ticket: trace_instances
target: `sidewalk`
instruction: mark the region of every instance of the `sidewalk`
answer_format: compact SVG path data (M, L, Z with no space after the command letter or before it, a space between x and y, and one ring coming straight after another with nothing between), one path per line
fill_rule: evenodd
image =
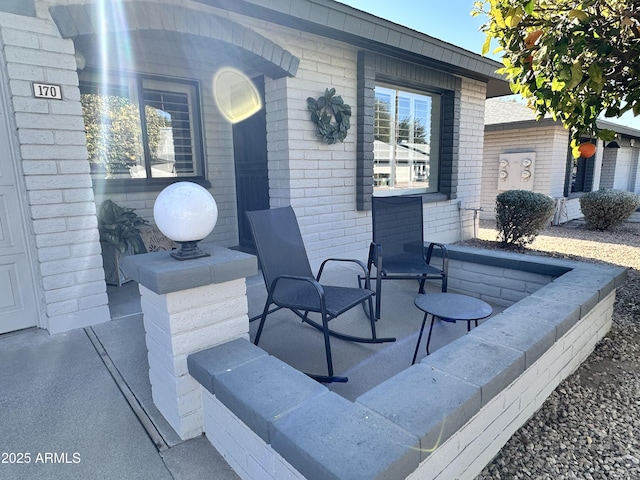
M135 344L145 339L136 330L142 328L141 320L123 318L89 329L82 329L51 336L45 330L33 329L0 336L0 455L0 480L39 479L143 479L207 479L226 480L239 478L204 436L183 443L166 423L159 425L160 436L148 434L140 419L146 420L135 413L138 397L150 394L146 362L146 349ZM127 378L124 394L118 386L118 374L122 369ZM105 362L98 351L103 340L108 345L109 353ZM116 366L115 378L107 367L111 358ZM134 408L126 401L127 386L134 402ZM132 374L135 369L143 369L143 376Z

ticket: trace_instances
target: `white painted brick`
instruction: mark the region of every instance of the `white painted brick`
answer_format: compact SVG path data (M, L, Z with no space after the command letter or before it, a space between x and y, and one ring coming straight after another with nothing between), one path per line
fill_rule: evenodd
M80 131L54 131L53 134L55 139L55 143L59 145L69 145L86 146L86 136L84 132Z
M104 282L91 282L81 285L77 285L44 291L46 302L55 303L73 299L79 299L85 296L90 296L96 294L102 294L105 290L105 286Z
M147 344L148 354L148 362L151 369L157 372L161 369L163 369L175 376L178 374L176 370L176 359L172 353L172 345L170 339L167 340L162 338L147 330L147 334L145 338Z
M77 258L72 258L61 260L41 263L40 268L42 276L54 275L62 273L81 271L90 268L102 268L102 257L98 255L94 256Z
M106 292L78 298L78 304L79 310L84 310L89 309L100 306L108 305L109 301Z
M50 68L45 70L45 77L47 82L57 84L65 85L78 86L78 78L75 65L74 64L73 69L66 70L60 69L54 69ZM81 116L80 118L81 122L82 120Z
M75 277L73 273L65 273L67 274L53 275L49 276L42 279L44 289L49 290L59 288L74 286L76 283Z
M10 88L12 95L17 96L24 96L29 97L33 95L32 87L31 86L31 82L20 80L15 79L11 79L9 83Z
M66 231L66 223L64 219L58 218L52 219L42 219L33 221L33 228L35 234L41 234L58 232L62 232Z
M91 178L87 175L63 175L47 176L42 175L35 176L31 175L25 177L26 185L28 190L66 189L81 188L91 188Z
M63 130L71 130L82 131L84 128L83 118L79 116L59 115L41 115L34 113L26 113L16 112L15 117L18 128L40 128L54 130L62 129ZM44 81L44 79L40 77L36 78L28 78L24 80Z
M14 63L7 63L7 70L10 78L20 80L42 82L46 79L45 78L44 70L42 67L33 65L22 65ZM24 126L28 126L27 122ZM18 125L20 126L20 122Z
M72 257L85 257L90 256L101 255L101 244L97 241L93 241L95 242L91 242L73 245L71 247Z
M96 215L83 215L85 216L72 217L66 218L66 223L69 230L88 230L97 229L98 224ZM88 208L91 212L94 208L93 204L89 203L83 202L81 208L83 209Z
M45 114L49 114L50 112L49 104L47 100L24 97L15 97L13 100L13 104L16 112L25 112Z
M245 315L240 317L232 318L221 323L210 325L206 327L179 335L174 338L174 351L177 355L181 354L185 355L199 351L221 343L225 343L238 338L245 338L248 333L248 317Z
M36 245L40 248L58 246L65 246L74 244L78 244L82 242L95 242L99 240L99 233L97 229L92 230L74 231L44 234L36 236Z
M90 174L90 167L89 163L86 159L87 155L86 153L86 149L83 145L80 149L84 151L83 155L81 160L71 161L59 161L58 164L60 174Z
M41 205L35 205L31 207L32 214L35 219L47 219L59 217L69 217L88 216L95 215L96 212L94 203L89 202L78 202L76 203L65 203Z
M196 308L187 311L171 314L170 321L170 333L175 335L213 325L222 322L226 322L230 316L229 313L233 311L233 318L244 317L248 312L248 306L246 297L237 297L220 302L214 304Z
M23 171L25 175L54 175L58 173L58 166L56 161L50 160L41 160L37 161L29 160L23 160L22 165Z
M38 248L37 252L38 260L41 262L46 262L59 260L66 259L71 257L71 248L67 245L62 246L52 247L46 247Z
M71 313L78 311L78 305L76 300L67 300L67 301L56 303L50 303L46 305L46 312L49 317L54 317L63 315Z
M230 299L246 296L246 291L245 278L235 280L218 284L214 284L178 292L173 292L168 294L166 299L167 311L175 313L187 310L195 307L213 304Z
M5 45L28 47L35 49L39 48L39 37L37 34L11 28L3 28L2 33L2 40Z
M42 159L59 158L85 160L87 159L87 152L86 147L82 146L68 145L49 145L45 146L37 145L21 145L21 151L23 159Z
M54 138L54 133L50 131L43 130L20 129L18 132L20 142L24 144L37 144L50 145L55 143Z
M63 191L59 190L37 190L28 192L29 198L29 202L31 205L44 204L58 203L62 203L63 199Z

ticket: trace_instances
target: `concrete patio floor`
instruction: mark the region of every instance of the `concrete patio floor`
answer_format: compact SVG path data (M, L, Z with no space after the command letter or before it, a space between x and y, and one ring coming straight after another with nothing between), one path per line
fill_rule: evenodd
M32 459L29 464L0 465L0 479L55 478L154 478L194 479L199 478L233 479L238 477L204 437L182 442L153 404L148 374L144 329L136 284L131 282L119 287L109 287L110 307L113 321L101 325L52 336L41 330L33 329L0 336L0 363L13 366L0 372L1 404L5 413L0 421L2 452L29 452ZM396 336L397 342L376 345L358 344L332 339L335 373L349 376L349 383L328 385L337 393L351 400L410 365L423 313L413 305L418 282L408 281L384 282L382 317L377 323L378 336ZM326 370L322 334L286 311L279 311L269 318L260 343L260 348L303 371L324 374ZM356 308L332 322L332 328L349 333L366 335L370 326L361 308ZM432 352L466 332L466 323L436 322L431 344ZM266 295L262 279L260 275L247 279L250 316L257 315L262 309ZM341 265L325 272L327 283L353 285L355 271ZM35 463L36 455L45 452L67 453L65 464ZM258 322L252 322L249 330L253 341ZM74 463L73 453L79 453L80 462ZM419 358L425 354L423 337ZM439 287L430 285L431 291L438 291ZM494 314L502 309L494 305Z

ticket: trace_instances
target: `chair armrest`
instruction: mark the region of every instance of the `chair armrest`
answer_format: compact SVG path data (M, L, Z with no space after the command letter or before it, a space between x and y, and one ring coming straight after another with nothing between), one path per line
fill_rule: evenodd
M312 285L315 289L320 299L321 305L324 306L325 300L325 293L323 288L317 280L313 278L289 275L282 275L275 278L272 283L269 292L272 296L274 294L277 286L278 282L284 279L289 280L293 280L308 283Z
M429 244L427 249L426 260L427 264L429 264L435 247L441 252L443 264L443 268L442 269L446 276L448 272L448 252L445 245L440 243L433 242Z
M318 273L316 279L319 282L325 266L329 262L345 262L354 263L360 266L363 272L365 279L365 288L369 289L370 283L369 274L367 270L366 265L362 261L355 259L333 258L329 258L324 260L321 265Z

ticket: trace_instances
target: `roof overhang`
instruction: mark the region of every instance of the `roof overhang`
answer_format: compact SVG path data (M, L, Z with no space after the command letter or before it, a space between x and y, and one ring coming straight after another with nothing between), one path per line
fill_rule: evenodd
M358 47L436 69L445 72L486 82L488 98L512 94L508 83L502 75L497 74L496 70L502 67L500 63L422 33L331 0L303 0L270 2L270 6L264 6L264 0L194 0L194 1L291 28L338 40Z

